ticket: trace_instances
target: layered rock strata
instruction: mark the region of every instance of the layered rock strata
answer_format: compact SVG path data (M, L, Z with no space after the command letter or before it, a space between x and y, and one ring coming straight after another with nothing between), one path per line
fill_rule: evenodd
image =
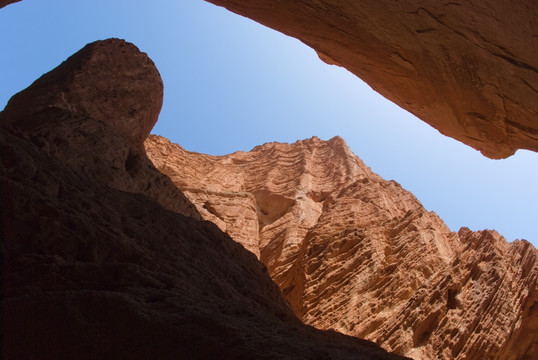
M358 2L342 0L298 1L276 0L207 0L300 40L317 51L321 59L329 63L343 66L369 84L373 89L426 122L441 132L475 148L490 158L502 158L512 155L518 148L538 151L538 71L538 7L533 0L510 2L499 0L444 1L428 2L413 0L402 1L372 0Z
M162 83L154 64L133 45L114 39L90 44L12 99L0 116L0 177L2 182L3 331L3 359L376 359L403 359L381 349L373 343L334 332L318 330L300 323L270 278L263 264L211 222L197 220L197 211L168 178L157 171L146 157L142 142L157 118L162 98Z
M458 233L451 232L435 213L426 211L417 199L394 181L386 181L374 173L354 154L339 136L327 141L314 138L290 144L268 143L247 152L238 152L224 156L212 156L189 152L161 137L150 135L145 144L148 156L163 173L167 174L195 205L202 216L212 221L261 259L299 317L306 323L322 329L331 329L374 341L387 349L415 359L529 359L538 357L538 273L537 250L525 241L508 242L494 231L472 232L464 228Z

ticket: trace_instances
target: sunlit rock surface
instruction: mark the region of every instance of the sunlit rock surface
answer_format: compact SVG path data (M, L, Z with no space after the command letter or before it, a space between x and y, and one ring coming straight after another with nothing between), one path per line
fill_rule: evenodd
M538 23L538 7L534 0L510 2L502 0L432 1L407 0L403 1L377 0L358 1L340 0L298 1L278 0L207 0L300 40L317 51L321 59L328 63L343 66L369 84L373 89L445 134L479 150L490 158L505 158L519 148L538 151Z
M386 181L374 173L354 154L339 136L327 141L314 138L290 144L268 143L248 151L222 156L212 156L190 152L162 137L150 135L145 144L148 156L163 173L167 174L195 205L202 216L216 224L261 259L299 317L306 323L322 329L330 329L374 341L386 349L417 359L531 359L538 356L538 284L537 250L527 241L508 242L494 231L472 232L466 228L452 233L435 213L426 211L416 198L394 181Z

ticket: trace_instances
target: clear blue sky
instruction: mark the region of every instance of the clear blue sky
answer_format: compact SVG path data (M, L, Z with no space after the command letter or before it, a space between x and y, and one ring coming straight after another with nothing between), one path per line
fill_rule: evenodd
M153 132L167 137L189 150L213 154L224 154L239 150L247 151L257 145L271 141L292 142L315 135L325 140L339 134L363 161L384 178L395 180L414 193L427 209L438 213L452 230L467 226L474 230L496 229L509 240L524 238L538 245L538 154L522 150L507 160L489 160L476 151L443 135L374 92L366 84L343 69L321 63L313 50L293 39L201 0L108 1L24 0L0 10L0 110L11 97L89 42L117 36L134 43L154 60L165 83L165 98L160 118Z

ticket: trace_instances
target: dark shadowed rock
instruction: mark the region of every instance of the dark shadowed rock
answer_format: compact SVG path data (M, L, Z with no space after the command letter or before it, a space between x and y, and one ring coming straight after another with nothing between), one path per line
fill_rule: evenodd
M403 359L383 350L374 344L337 333L318 330L303 324L296 318L262 263L210 222L196 220L197 211L168 178L157 171L146 157L141 142L158 115L162 85L153 64L131 44L114 39L91 44L14 98L0 115L0 175L2 187L3 325L3 355L5 359L369 359Z
M18 128L32 130L39 126L51 126L45 123L50 113L61 114L74 114L102 122L111 127L114 134L121 134L132 140L134 144L141 144L149 134L157 120L162 105L163 93L163 84L158 71L153 63L145 53L141 53L136 46L119 39L110 39L89 44L68 59L55 69L39 78L31 86L11 98L3 112L3 121Z
M4 126L9 126L23 134L46 153L58 158L73 168L110 186L123 191L142 193L174 211L198 218L197 211L168 178L156 170L145 154L142 143L157 120L162 103L163 85L158 71L149 57L134 45L119 39L110 39L89 44L54 69L37 80L28 88L12 97L0 115L0 120Z
M0 0L0 8L2 8L12 3L18 2L22 0Z

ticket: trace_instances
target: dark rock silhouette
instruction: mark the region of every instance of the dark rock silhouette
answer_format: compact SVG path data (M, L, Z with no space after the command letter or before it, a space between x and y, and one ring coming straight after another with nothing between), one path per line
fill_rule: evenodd
M0 8L2 8L12 3L15 3L20 1L22 0L0 0Z
M369 342L333 332L323 331L304 325L297 319L263 266L256 258L210 222L196 220L198 212L168 178L157 171L145 156L142 141L158 115L162 85L152 62L134 46L116 38L90 44L15 97L0 115L2 207L3 307L3 355L5 359L362 359L402 359Z

